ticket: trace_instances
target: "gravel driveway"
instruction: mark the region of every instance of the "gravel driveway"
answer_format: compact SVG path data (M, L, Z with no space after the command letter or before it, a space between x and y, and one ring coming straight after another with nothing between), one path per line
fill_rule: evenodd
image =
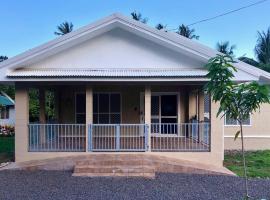
M183 199L188 200L201 199L205 200L212 199L218 200L233 199L240 199L243 192L243 180L236 177L223 176L203 175L171 174L158 174L155 180L140 178L90 178L72 177L71 172L47 171L39 171L35 172L23 171L0 171L0 200L35 199L53 200L62 199L67 200L74 199L78 200L83 199L98 199L102 200L111 199L141 199L145 200L154 199L176 199L180 200ZM254 179L249 181L252 196L258 198L270 199L270 180L261 179Z

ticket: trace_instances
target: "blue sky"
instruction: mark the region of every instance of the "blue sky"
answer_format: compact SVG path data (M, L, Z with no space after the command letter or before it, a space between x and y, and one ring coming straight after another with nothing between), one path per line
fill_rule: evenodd
M178 0L109 0L48 0L44 1L32 0L26 0L22 1L14 0L10 0L6 1L2 0L1 5L0 17L1 21L0 32L0 55L14 56L38 45L55 38L54 32L57 25L66 20L74 22L75 29L88 24L98 19L116 12L129 16L131 12L135 10L141 12L145 17L149 18L148 24L154 26L160 22L167 25L168 28L174 28L183 23L186 24L209 17L255 2L257 0L205 0L201 1L197 0L182 1ZM215 48L217 41L222 41L229 40L231 44L235 44L237 48L235 52L237 56L246 55L254 58L254 48L258 31L266 30L270 25L270 1L266 2L255 6L220 18L193 26L196 30L196 34L200 36L199 42Z

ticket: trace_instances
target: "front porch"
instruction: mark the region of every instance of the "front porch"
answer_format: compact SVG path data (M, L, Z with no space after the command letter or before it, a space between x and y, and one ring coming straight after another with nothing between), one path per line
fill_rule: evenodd
M31 108L28 126L28 152L146 152L210 152L210 101L208 96L203 93L202 85L180 85L154 85L150 86L138 85L123 86L121 85L101 86L103 85L91 86L79 85L75 86L67 85L26 87L28 92L34 88L38 97L39 110L38 117L31 116ZM52 109L48 111L48 98L54 102ZM50 92L49 98L46 92Z

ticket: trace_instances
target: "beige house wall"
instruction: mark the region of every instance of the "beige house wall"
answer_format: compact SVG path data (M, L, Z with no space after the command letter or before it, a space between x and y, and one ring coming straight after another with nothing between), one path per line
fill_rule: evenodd
M21 87L20 85L16 85L16 135L15 150L16 162L20 162L24 161L45 159L66 156L77 155L96 154L100 153L86 152L28 152L28 126L27 128L28 120L28 87ZM210 164L218 166L222 166L223 160L223 121L216 118L215 116L218 108L216 104L212 103L211 106L212 111L211 120L211 152L145 152L145 153L165 156L175 158L199 162L206 164ZM134 94L134 98L131 98L131 96L127 95L130 102L124 107L133 106L137 106L136 99L139 100L139 97ZM87 99L91 101L91 92L98 89L94 87L88 88L87 92L88 96ZM72 92L66 95L70 98ZM137 115L138 117L137 109L133 109ZM145 87L140 88L135 91L139 91ZM131 154L129 151L123 154ZM125 93L130 94L130 90ZM134 120L137 120L137 117L134 117ZM158 89L154 87L154 91ZM178 88L178 92L182 89ZM91 106L91 102L90 102L88 106ZM71 88L65 88L68 90ZM151 90L152 93L152 87Z
M243 128L245 140L245 147L247 150L251 150L270 149L270 123L267 122L270 118L270 104L263 104L261 107L260 111L255 113L251 116L251 125L245 126ZM240 138L237 139L237 141L234 141L234 137L235 133L239 130L239 126L231 126L225 125L224 128L224 144L225 150L236 149L241 149Z

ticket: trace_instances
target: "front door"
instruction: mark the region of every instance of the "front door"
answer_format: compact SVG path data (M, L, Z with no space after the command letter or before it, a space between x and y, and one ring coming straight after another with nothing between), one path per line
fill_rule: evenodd
M161 94L155 95L154 93L151 98L151 121L153 125L152 126L152 133L169 134L173 134L177 133L177 118L178 120L177 112L178 114L177 105L177 95L175 94Z
M176 128L178 120L178 95L176 94L157 93L153 93L151 97L151 131L152 133L173 134L177 133L177 128ZM140 119L141 123L144 123L144 95L145 94L141 93L140 98Z

